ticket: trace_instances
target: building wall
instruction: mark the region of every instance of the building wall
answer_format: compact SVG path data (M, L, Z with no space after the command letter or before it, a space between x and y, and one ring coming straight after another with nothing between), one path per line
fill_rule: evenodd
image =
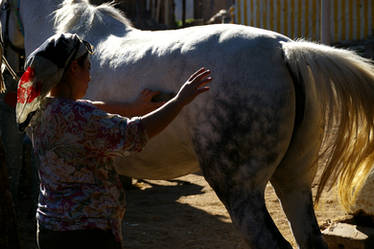
M194 1L192 0L186 0L186 19L194 18ZM177 21L181 20L182 18L182 0L174 0L175 4L175 16Z
M293 38L306 38L312 40L320 40L320 16L321 11L320 0L236 0L235 9L236 23L258 27L273 30L281 33ZM374 27L374 0L330 0L330 7L329 19L330 27L330 40L332 43L337 42L363 39L374 35L373 31Z
M129 18L134 22L135 26L141 27L145 27L144 23L144 19L153 18L155 22L166 25L168 27L173 27L174 19L177 21L182 19L182 0L114 0L118 4L117 7L124 11L128 18ZM232 6L234 5L235 0L185 0L186 4L186 19L194 18L197 19L202 19L207 22L212 16L219 12L219 10L224 9L228 10ZM96 4L100 4L104 2L111 2L112 0L90 0L91 3ZM175 13L170 12L175 8ZM168 4L169 8L165 8ZM169 11L168 15L165 13Z

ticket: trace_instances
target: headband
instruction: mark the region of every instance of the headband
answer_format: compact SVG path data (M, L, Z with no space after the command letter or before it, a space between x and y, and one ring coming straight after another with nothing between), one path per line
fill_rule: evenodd
M19 128L22 132L27 127L36 111L39 109L41 102L47 95L61 80L66 69L68 68L72 61L84 55L84 54L93 52L91 44L80 39L78 35L68 33L54 34L29 55L25 64L25 71L18 83L17 94L16 115L16 119Z

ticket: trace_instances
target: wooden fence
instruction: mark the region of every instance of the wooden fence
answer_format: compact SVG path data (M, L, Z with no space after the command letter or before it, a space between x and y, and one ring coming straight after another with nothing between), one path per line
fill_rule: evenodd
M321 6L321 0L236 0L235 7L235 23L248 25L271 30L284 34L292 38L305 38L309 40L320 40ZM343 41L360 40L374 35L374 0L329 0L330 7L327 15L329 27L329 39L331 43L339 42Z

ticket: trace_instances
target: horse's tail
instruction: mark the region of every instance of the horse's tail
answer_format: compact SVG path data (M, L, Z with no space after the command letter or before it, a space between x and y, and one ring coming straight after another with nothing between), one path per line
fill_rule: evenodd
M315 91L321 107L321 112L324 118L324 136L322 142L319 161L326 163L320 181L316 197L317 203L323 190L328 182L332 186L339 177L339 191L342 204L348 210L354 200L374 162L374 66L370 60L361 57L351 51L331 47L303 41L283 43L285 59L298 82L303 82L303 86L311 86ZM362 174L361 177L354 177L358 174Z

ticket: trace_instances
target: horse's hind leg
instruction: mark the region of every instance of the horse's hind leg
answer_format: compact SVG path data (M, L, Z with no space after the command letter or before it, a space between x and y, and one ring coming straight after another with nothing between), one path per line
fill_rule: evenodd
M230 172L220 173L209 170L217 166L222 169L228 169L234 165L224 165L224 161L217 161L205 168L202 164L205 177L215 191L217 195L225 205L229 213L233 223L241 233L243 238L251 249L292 249L291 245L285 240L275 225L265 206L264 193L266 182L259 173L258 178L253 175L251 171L257 168L263 168L263 166L254 162L236 167L235 172Z
M300 249L326 249L328 248L322 237L315 215L313 207L313 202L311 189L311 185L317 169L316 162L320 141L317 135L319 131L314 131L311 135L310 139L306 136L299 140L297 135L294 137L296 141L294 141L284 159L271 178L271 182L281 202L284 211L290 223L296 241ZM308 141L307 146L306 145L305 141Z
M273 180L273 185L280 200L281 200L282 206L290 223L293 233L293 234L300 249L327 249L327 246L323 240L318 225L314 212L313 207L312 195L310 190L306 187L297 186L297 184L294 185L294 187L286 187L275 184Z
M195 129L194 145L197 150L200 164L205 178L228 210L233 223L239 230L241 234L251 249L292 249L291 245L285 240L275 225L265 206L264 190L268 181L286 152L289 144L292 132L292 123L293 109L287 105L280 106L278 102L274 102L275 108L266 106L274 103L270 101L265 103L258 103L262 99L244 100L245 106L235 105L239 101L230 99L228 103L216 97L214 113L206 120L199 122L204 124ZM241 113L237 110L250 110ZM276 96L281 95L277 92ZM219 116L222 112L223 116ZM221 120L229 120L224 122Z

